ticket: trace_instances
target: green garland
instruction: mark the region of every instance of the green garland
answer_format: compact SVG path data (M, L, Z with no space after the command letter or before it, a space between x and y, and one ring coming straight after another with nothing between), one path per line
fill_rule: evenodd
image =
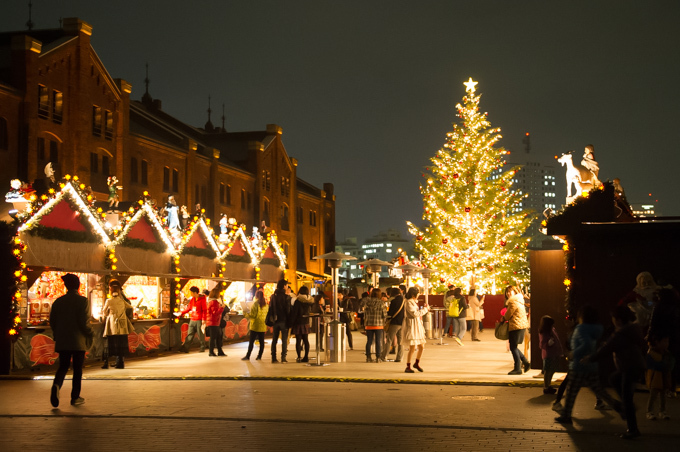
M91 243L101 243L101 237L92 233L89 229L86 231L75 231L49 227L46 227L38 224L26 229L26 232L31 235L50 240L56 240L65 242L80 243L84 242Z
M153 251L160 254L164 253L166 251L166 247L164 243L160 242L155 242L153 243L147 242L141 239L131 238L126 238L116 246Z
M204 257L212 259L216 258L217 256L214 250L209 248L205 248L185 247L182 252L183 254L199 256L200 257Z
M245 263L250 263L252 262L250 258L247 254L241 255L234 255L228 254L225 258L225 260L230 262Z
M277 258L264 258L260 261L260 265L271 265L277 267L279 267L280 263L279 259Z

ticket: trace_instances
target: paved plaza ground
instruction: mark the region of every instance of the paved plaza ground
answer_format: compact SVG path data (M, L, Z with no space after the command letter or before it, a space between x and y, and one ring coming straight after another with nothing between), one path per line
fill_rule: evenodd
M0 451L64 450L312 450L333 451L396 450L595 450L614 447L621 451L644 450L677 450L680 442L680 399L668 400L669 421L649 421L644 418L647 393L637 392L638 417L643 436L630 442L617 438L626 425L614 412L593 410L594 396L585 389L578 398L574 413L574 426L554 424L555 413L549 408L554 397L543 395L535 369L522 376L508 377L512 359L503 342L495 340L491 331L484 332L480 343L465 342L465 346L428 344L423 359L424 373L403 374L403 363L367 363L361 350L366 337L355 333L355 350L348 352L348 361L317 368L294 362L293 344L289 345L290 364L272 364L269 360L242 362L246 344L225 345L226 358L213 358L204 353L167 353L160 357L129 360L125 370L86 368L82 394L87 403L76 408L68 404L71 381L65 381L60 408L54 410L49 403L50 373L37 372L0 379Z

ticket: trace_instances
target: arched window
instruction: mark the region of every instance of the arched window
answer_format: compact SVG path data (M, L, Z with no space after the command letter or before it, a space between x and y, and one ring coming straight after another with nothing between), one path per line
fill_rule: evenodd
M289 225L289 209L288 205L284 203L281 208L281 229L284 231L288 231L290 230Z

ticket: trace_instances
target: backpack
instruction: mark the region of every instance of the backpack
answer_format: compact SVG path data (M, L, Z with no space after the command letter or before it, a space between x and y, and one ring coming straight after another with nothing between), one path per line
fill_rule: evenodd
M450 317L458 317L460 313L459 303L458 299L454 296L450 302L447 315Z

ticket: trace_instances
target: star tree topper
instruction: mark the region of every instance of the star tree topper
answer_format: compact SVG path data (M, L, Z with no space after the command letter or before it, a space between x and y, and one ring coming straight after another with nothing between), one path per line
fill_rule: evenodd
M468 81L463 84L466 86L466 91L470 93L474 93L476 90L475 86L479 83L472 80L471 76Z

